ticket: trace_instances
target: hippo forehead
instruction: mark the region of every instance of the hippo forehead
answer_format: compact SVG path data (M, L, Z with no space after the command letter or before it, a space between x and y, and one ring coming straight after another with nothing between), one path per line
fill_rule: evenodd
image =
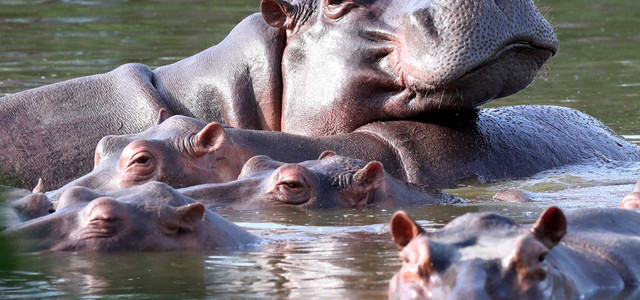
M499 258L503 258L510 254L513 249L513 244L518 237L526 232L524 228L508 217L490 213L481 213L477 214L467 214L457 218L446 226L439 230L428 234L420 238L419 242L427 242L445 244L454 247L459 254L457 260L483 259L487 260ZM432 255L443 255L446 253L435 253ZM452 257L449 253L445 255ZM446 249L454 249L450 247Z
M126 146L135 141L146 140L178 140L183 138L190 133L196 133L206 126L206 123L193 118L182 116L172 116L160 124L152 127L140 133L124 135L104 137L100 142L97 147L102 156L111 156L115 154L119 154Z
M127 189L113 191L103 192L104 195L112 197L123 203L147 203L155 206L160 205L167 205L176 207L195 202L196 201L180 193L170 186L164 183L156 182L150 182Z
M367 163L361 160L337 155L320 160L307 161L299 164L315 173L320 178L322 182L327 182L339 188L345 188L352 181L351 179L356 172L365 167Z

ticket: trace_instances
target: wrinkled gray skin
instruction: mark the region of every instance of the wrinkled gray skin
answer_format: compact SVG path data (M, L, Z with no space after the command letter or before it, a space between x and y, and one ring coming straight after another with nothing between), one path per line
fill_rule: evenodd
M368 162L338 155L330 151L326 151L317 159L294 164L280 162L263 155L251 158L244 166L238 180L223 184L208 184L179 189L180 192L203 203L209 208L231 208L245 210L250 210L288 206L306 209L333 208L359 208L372 205L391 208L413 205L427 205L445 202L450 203L461 199L434 189L407 184L386 174L381 163L376 161Z
M56 188L91 169L91 148L104 136L139 132L153 125L160 111L194 117L209 122L214 121L240 128L278 130L307 135L324 135L350 132L372 121L404 119L436 110L458 111L475 107L490 100L512 94L526 87L546 60L557 51L557 40L550 25L541 15L531 0L437 0L433 1L381 0L262 0L262 14L251 15L235 27L228 37L219 44L193 56L155 70L139 64L126 64L108 73L75 79L3 97L0 101L0 176L10 177L23 187L34 187L39 176L45 180L45 190Z
M551 207L544 212L533 226L521 226L508 217L490 213L467 214L455 219L443 228L434 232L426 232L404 212L397 212L391 222L391 230L394 241L403 248L400 255L403 261L401 269L390 282L389 299L573 299L586 297L592 299L615 298L640 284L640 215L638 211L604 208L571 210L565 215L557 207Z
M466 181L488 181L526 177L542 171L567 165L611 160L626 161L640 161L640 147L628 142L592 117L568 108L545 106L515 106L480 110L476 113L434 116L435 121L431 123L409 121L377 122L362 127L351 133L324 137L311 137L275 132L228 128L216 123L207 124L198 120L182 116L171 117L159 125L137 134L105 137L99 142L95 152L95 166L92 172L47 195L54 200L66 189L73 186L83 186L98 190L110 190L124 188L150 181L161 181L178 188L200 184L228 182L237 178L246 162L255 155L266 155L278 161L293 163L316 159L325 150L331 150L338 154L367 161L380 161L390 175L409 183L440 188L452 187Z
M59 200L56 212L11 227L0 233L15 238L22 250L29 251L49 250L54 251L197 251L224 248L241 248L257 243L259 239L218 215L207 210L204 205L179 193L165 184L154 182L128 189L110 192L100 192L78 187L67 190Z

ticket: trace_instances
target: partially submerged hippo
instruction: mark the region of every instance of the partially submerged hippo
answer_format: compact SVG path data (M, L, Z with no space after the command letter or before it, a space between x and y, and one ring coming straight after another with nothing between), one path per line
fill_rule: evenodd
M396 212L391 221L391 231L394 241L403 248L399 256L403 259L401 270L391 280L388 298L399 299L572 299L589 297L595 299L619 297L625 288L637 288L640 278L640 212L620 209L581 209L569 211L566 216L557 207L551 207L544 212L533 226L522 226L507 217L491 213L466 214L453 220L443 228L434 232L426 232L404 212Z
M0 177L12 177L19 185L33 187L38 177L43 177L47 189L56 188L91 169L91 149L103 136L139 132L153 125L157 115L164 109L170 114L180 114L243 128L277 130L308 135L323 135L349 132L373 121L404 119L436 110L456 111L475 107L490 100L512 94L526 87L546 60L557 51L557 40L550 25L538 11L532 0L438 0L434 1L380 0L365 1L293 0L262 0L262 13L246 17L220 44L176 63L153 70L141 64L127 64L108 73L75 79L0 98Z
M307 209L328 208L359 208L370 205L395 208L402 206L458 202L459 198L428 187L421 187L405 183L386 174L381 163L377 161L367 162L338 155L330 151L324 151L318 160L312 160L294 164L280 162L263 155L251 158L245 165L237 181L221 184L208 184L179 189L178 191L201 202L211 208L255 209L291 206Z
M228 182L237 178L247 160L256 155L266 155L278 161L293 163L316 159L325 150L331 150L342 155L368 161L376 160L382 163L389 174L406 182L438 188L452 187L466 180L490 181L530 176L538 172L571 164L593 163L595 159L629 161L640 160L640 147L626 141L594 118L567 108L543 106L516 106L504 108L483 109L476 113L444 116L431 123L409 121L377 122L362 127L351 133L324 137L310 137L285 133L231 128L215 123L206 123L189 117L173 116L160 124L138 134L104 137L95 149L95 166L92 172L68 184L58 191L47 193L54 200L64 190L73 186L83 186L99 190L110 190L128 187L155 180L164 182L177 188L206 183Z
M240 248L257 243L259 239L220 216L207 210L204 205L179 193L165 184L154 182L128 189L110 192L99 192L80 187L75 187L66 191L60 199L56 212L9 228L0 233L15 238L23 250L32 251L48 250L55 251L156 251L187 250L194 251L224 248Z

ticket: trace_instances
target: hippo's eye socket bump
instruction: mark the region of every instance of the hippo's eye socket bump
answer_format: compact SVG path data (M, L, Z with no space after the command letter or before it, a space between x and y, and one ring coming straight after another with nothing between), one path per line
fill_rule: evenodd
M346 14L352 9L359 6L351 0L325 0L326 10L326 16L332 19L338 19Z

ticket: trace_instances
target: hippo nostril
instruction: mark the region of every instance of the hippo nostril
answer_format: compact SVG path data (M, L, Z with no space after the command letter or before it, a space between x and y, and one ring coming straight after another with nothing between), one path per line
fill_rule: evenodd
M410 14L409 19L409 26L415 31L416 31L414 36L424 40L426 38L436 42L440 37L435 22L433 14L432 8L422 8L424 9L419 9Z

